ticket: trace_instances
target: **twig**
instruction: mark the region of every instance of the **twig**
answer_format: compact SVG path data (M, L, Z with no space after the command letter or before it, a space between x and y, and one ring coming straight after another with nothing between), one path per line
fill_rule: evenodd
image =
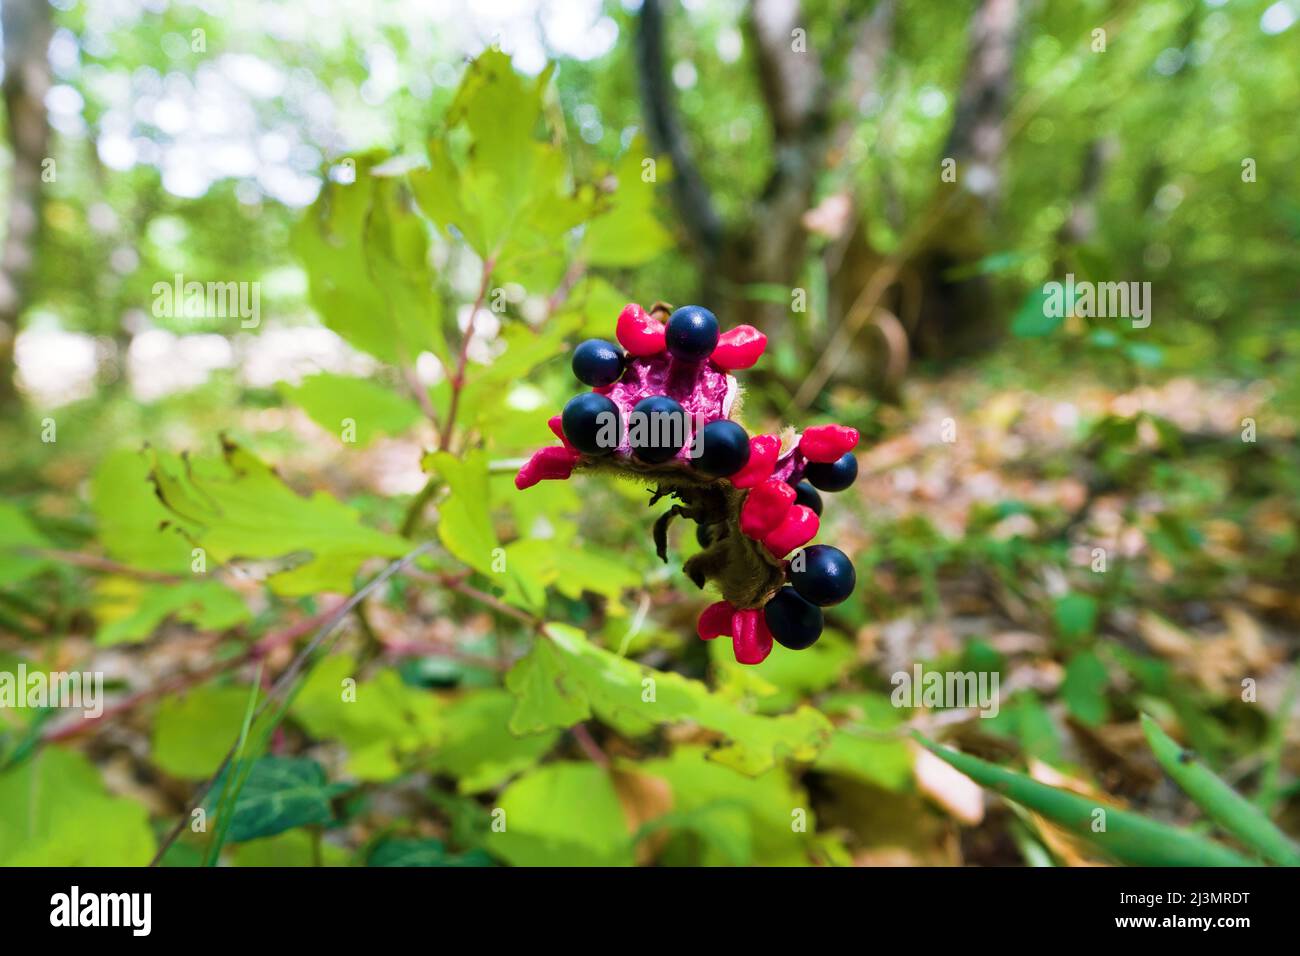
M571 732L580 747L592 762L605 769L609 768L610 760L592 736L585 723L580 722L571 728Z
M279 677L253 715L252 722L260 718L280 694L293 685L314 653L347 615L368 596L419 556L431 548L431 543L425 543L390 563L364 586L330 612L308 644L297 654L288 667ZM229 766L239 747L237 740L227 752L216 772L200 787L174 827L165 838L151 861L150 866L157 866L168 849L176 840L184 828L192 810L199 805L217 780Z
M482 307L489 289L491 276L495 263L494 257L490 255L483 261L481 281L479 291L469 316L466 329L460 346L456 371L450 382L451 394L447 418L439 442L439 450L446 451L450 446L453 429L459 406L460 395L463 390L468 349L473 336L475 320L478 312Z
M41 549L23 549L23 551L37 557L110 574L117 574L160 583L175 583L185 580L182 576L136 568L101 556L61 550Z
M247 663L265 658L272 650L295 641L323 623L341 607L342 601L327 610L263 637L240 654L192 672L176 675L153 686L141 690L104 709L98 716L81 718L74 722L52 730L43 736L43 742L56 742L74 737L94 728L97 723L131 711L141 704L164 695L182 691L222 673Z
M419 522L428 503L442 486L442 479L436 475L432 475L408 505L399 532L404 537L410 538L419 526Z

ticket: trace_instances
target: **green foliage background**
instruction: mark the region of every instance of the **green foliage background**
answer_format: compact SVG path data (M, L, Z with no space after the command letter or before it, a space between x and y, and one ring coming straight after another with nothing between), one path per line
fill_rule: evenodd
M1291 119L1300 96L1298 29L1261 33L1262 4L1108 3L1029 4L1021 25L1006 157L1007 197L991 226L996 248L959 268L995 281L997 348L973 358L915 361L901 398L880 395L861 372L845 371L803 409L791 401L838 319L826 312L823 247L801 265L814 307L789 314L745 399L750 429L841 420L862 430L864 456L911 441L937 408L1000 442L1034 414L1025 395L1107 397L1064 425L1062 440L1001 455L999 466L1020 491L973 503L955 532L938 511L882 504L877 477L891 475L888 454L863 476L873 491L828 500L823 536L853 554L861 585L814 648L747 668L692 633L705 602L680 571L697 543L679 528L667 566L654 557L644 489L582 477L514 491L519 458L553 440L545 421L575 389L565 353L582 337L609 337L624 302L691 301L704 278L667 198L674 171L640 130L632 11L609 7L620 42L590 60L560 56L531 76L492 46L467 62L406 30L399 4L295 44L260 35L252 3L224 18L177 6L115 22L81 4L59 5L55 24L80 55L57 79L80 95L82 128L60 134L24 328L84 332L127 351L142 325L180 335L210 334L251 349L274 331L330 330L354 361L252 386L236 361L189 387L141 400L122 367L98 367L89 396L44 408L35 388L4 418L0 475L0 669L104 670L112 697L97 722L49 710L0 710L0 865L302 865L790 865L910 862L1294 864L1297 800L1296 677L1297 478L1295 273L1300 207ZM207 49L256 56L298 80L255 104L258 129L312 128L311 97L333 100L344 136L305 144L319 162L318 198L300 210L232 176L187 199L166 189L157 165L106 170L93 147L113 83L200 77L205 58L174 42L205 29ZM966 56L969 5L915 5L897 19L879 100L863 107L842 163L818 182L817 199L847 190L864 199L859 231L888 256L929 206ZM692 68L676 99L723 217L738 218L763 187L771 143L751 49L740 4L672 10L674 63ZM1001 599L1006 618L911 646L928 668L1051 677L1011 684L993 720L891 705L884 621L943 628L963 618L961 582L975 579ZM1119 145L1096 199L1097 230L1064 263L1081 277L1150 279L1159 318L1149 330L1044 318L1038 289L1062 271L1057 236L1074 208L1077 160L1102 133ZM263 327L245 334L226 321L147 316L155 282L173 276L261 282ZM1097 576L1077 557L1079 510L1036 489L1075 478L1145 535L1146 548ZM1194 669L1225 606L1265 621L1269 648L1219 684ZM1151 395L1186 381L1206 405L1249 397L1260 441L1179 425ZM836 26L857 4L807 3L809 44L833 47ZM406 78L378 105L367 100L379 44ZM957 806L971 780L1009 801L970 821ZM1270 707L1242 699L1240 677L1268 685ZM788 296L786 288L730 289L735 301ZM1028 655L1004 638L1013 625L1038 635ZM395 491L384 474L420 470L420 482ZM1112 32L1104 55L1088 46L1098 24ZM1200 755L1189 767L1162 724ZM1256 161L1258 181L1242 184L1242 157Z

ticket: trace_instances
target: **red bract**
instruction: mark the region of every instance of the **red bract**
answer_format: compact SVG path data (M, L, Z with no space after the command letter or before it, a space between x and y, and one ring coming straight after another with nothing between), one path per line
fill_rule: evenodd
M859 439L859 434L856 429L842 425L830 424L808 428L804 431L799 444L799 449L810 462L829 463L834 462L855 447Z
M761 663L772 652L773 638L766 625L762 609L747 609L736 611L733 616L731 625L735 658L739 663L753 665Z
M767 341L766 336L750 325L740 325L720 335L716 346L710 357L715 364L727 370L747 369L753 366L763 354Z
M561 446L549 446L536 451L515 476L515 487L520 490L531 487L542 480L568 479L579 458L577 453Z
M796 495L793 487L777 478L768 478L750 490L740 511L739 522L742 533L751 538L761 539L782 524L794 503Z
M577 449L572 446L563 432L562 423L562 419L560 415L554 415L548 421L548 426L553 433L559 438L565 448L575 454L578 454Z
M697 623L697 632L700 638L706 640L712 640L719 636L731 634L732 620L735 609L728 601L719 601L709 606L701 613Z
M815 537L819 529L819 519L815 512L803 505L794 505L786 514L782 523L763 538L763 543L775 557L782 557L794 549L802 546Z
M749 488L769 478L773 472L780 450L780 438L775 435L758 435L750 439L750 455L747 463L742 469L731 476L731 483L738 488Z
M664 351L666 347L664 325L648 315L640 305L631 303L624 307L617 320L616 329L616 336L619 342L630 355L637 357L647 357Z

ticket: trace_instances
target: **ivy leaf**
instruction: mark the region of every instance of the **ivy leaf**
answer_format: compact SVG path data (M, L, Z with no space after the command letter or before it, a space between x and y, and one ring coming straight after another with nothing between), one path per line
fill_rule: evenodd
M691 722L717 733L721 739L709 757L744 774L758 775L785 759L811 760L828 740L832 729L825 717L811 707L802 707L792 714L770 717L748 713L738 708L735 702L710 692L705 685L676 674L654 670L592 645L577 628L550 623L529 654L507 674L507 687L520 698L509 727L516 733L536 732L554 727L567 727L594 714L626 734L639 737L659 725Z
M341 439L349 423L353 426L355 444L364 448L380 434L395 435L405 431L420 419L421 411L417 405L371 380L328 373L321 373L304 378L297 386L280 383L279 390L286 399L300 406L321 427Z
M233 843L274 835L300 826L328 824L335 818L330 801L348 787L327 784L324 770L319 763L309 758L265 756L253 763L232 810L233 815L227 839ZM222 792L225 777L232 771L228 766L213 784L210 794Z
M95 766L80 753L52 746L42 748L29 759L0 774L0 866L144 866L151 860L156 844L144 805L109 795Z
M268 583L272 590L284 596L350 591L359 565L374 557L398 558L411 548L406 539L365 527L354 510L320 491L305 499L286 486L266 464L239 446L225 439L222 459L193 459L157 454L151 474L163 503L189 539L207 550L209 558L223 563L236 559L293 559L292 569L271 574Z
M371 867L449 867L492 866L493 860L481 850L475 849L462 854L452 854L441 840L430 838L389 838L376 845L369 855L367 865Z
M510 784L498 798L498 807L504 812L505 830L491 833L484 847L514 866L629 866L634 863L630 826L607 770L590 763L558 762L539 767Z
M430 351L446 359L448 352L441 327L441 304L429 264L427 226L413 210L404 181L376 169L385 157L374 152L351 158L356 169L353 183L329 183L293 231L292 246L305 268L309 282L309 300L325 325L356 347L392 364L410 365L422 351Z

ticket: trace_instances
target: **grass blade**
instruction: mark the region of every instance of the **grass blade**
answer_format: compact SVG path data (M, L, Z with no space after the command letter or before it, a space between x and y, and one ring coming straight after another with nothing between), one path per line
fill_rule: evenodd
M1300 866L1300 849L1270 821L1266 814L1216 775L1192 752L1184 749L1165 733L1153 719L1143 713L1141 720L1144 733L1158 761L1166 772L1217 825L1233 835L1249 848L1271 862L1287 866Z
M936 744L917 734L918 741L938 757L983 786L1035 812L1088 841L1108 856L1122 863L1140 866L1251 866L1255 863L1226 847L1190 832L1041 783L1029 777ZM1094 811L1104 809L1106 830L1102 832L1093 832Z

